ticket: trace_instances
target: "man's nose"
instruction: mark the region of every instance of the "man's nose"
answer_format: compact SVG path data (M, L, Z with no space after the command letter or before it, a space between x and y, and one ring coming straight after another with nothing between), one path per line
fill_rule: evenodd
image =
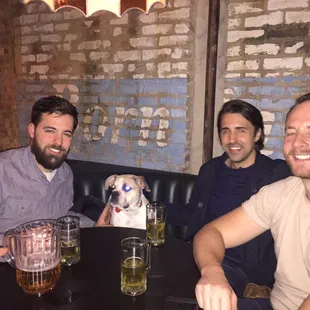
M301 148L305 146L306 146L307 142L306 144L305 136L303 134L299 133L298 132L295 136L295 138L293 142L293 147L301 147Z
M236 141L236 134L233 132L232 131L229 135L229 142L231 143Z
M58 134L60 135L56 134L54 137L54 144L58 145L62 145L63 139L62 140L62 135Z

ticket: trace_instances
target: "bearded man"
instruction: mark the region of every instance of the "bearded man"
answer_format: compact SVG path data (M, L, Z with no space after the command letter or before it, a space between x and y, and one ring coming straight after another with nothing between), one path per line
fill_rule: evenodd
M71 169L65 161L69 152L74 131L78 123L78 113L76 109L68 100L55 96L40 98L33 106L31 116L31 122L28 126L28 132L31 139L29 146L8 150L0 153L0 229L1 235L9 229L25 222L44 218L55 219L67 214L73 203L73 174ZM81 214L81 226L93 226L94 222Z

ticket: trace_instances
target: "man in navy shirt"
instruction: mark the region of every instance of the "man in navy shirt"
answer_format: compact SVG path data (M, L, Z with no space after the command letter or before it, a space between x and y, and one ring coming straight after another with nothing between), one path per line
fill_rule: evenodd
M191 241L195 235L204 225L236 208L258 191L261 187L292 175L285 161L280 159L274 160L259 153L264 146L264 128L262 116L259 110L247 102L240 100L232 100L225 103L218 115L217 126L220 142L225 152L222 156L214 158L201 167L190 201L186 206L167 206L167 223L174 225L183 224L188 226L186 241ZM227 249L224 261L225 270L233 288L238 296L242 296L246 286L250 281L260 285L267 285L271 287L274 281L274 274L276 263L273 241L270 231L268 231L244 245L231 249Z

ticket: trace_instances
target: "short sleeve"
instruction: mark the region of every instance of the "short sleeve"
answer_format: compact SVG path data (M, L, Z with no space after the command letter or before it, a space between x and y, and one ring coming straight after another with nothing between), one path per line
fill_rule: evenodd
M277 209L280 205L280 197L284 190L285 186L285 180L281 180L275 183L262 187L258 193L252 196L249 200L245 201L242 205L243 208L250 217L255 222L262 227L266 229L270 229L272 221Z

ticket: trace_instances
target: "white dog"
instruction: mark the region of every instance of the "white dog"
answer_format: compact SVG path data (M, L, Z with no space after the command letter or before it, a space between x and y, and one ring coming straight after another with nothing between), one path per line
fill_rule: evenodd
M114 226L134 228L146 229L146 206L148 202L143 193L143 189L150 191L149 187L142 176L138 176L126 174L127 175L111 175L105 182L105 189L112 188L112 192L107 203L113 206L110 223Z

